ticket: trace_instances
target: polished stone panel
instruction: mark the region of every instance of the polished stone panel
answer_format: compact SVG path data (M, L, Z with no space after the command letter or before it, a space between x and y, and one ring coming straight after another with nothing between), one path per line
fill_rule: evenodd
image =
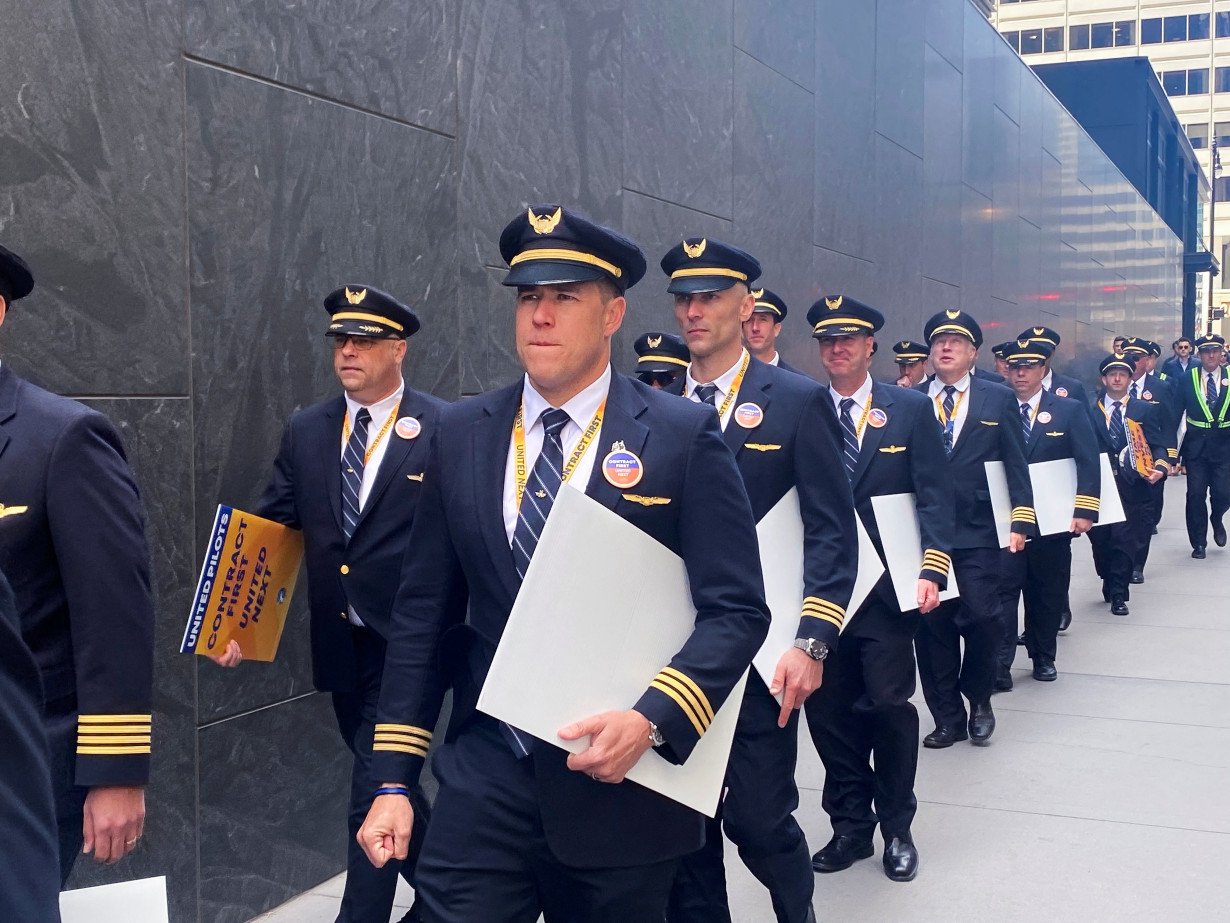
M30 263L39 288L11 314L5 353L37 383L57 392L84 395L140 394L178 395L187 394L189 344L183 283L184 219L177 3L172 0L113 0L104 4L49 0L5 5L0 38L0 196L0 238Z
M516 352L514 338L514 318L515 290L500 284L507 271L506 267L495 268L463 261L459 267L459 288L458 337L462 396L474 395L508 384L521 374L522 369Z
M898 309L913 312L920 310L918 281L921 273L922 235L917 231L924 226L923 197L923 163L920 157L877 134L875 149L875 204L873 213L878 217L874 227L877 233L876 261L882 280Z
M412 340L407 383L452 397L458 387L455 353L456 281L453 143L437 135L190 63L187 81L191 283L196 384L194 401L197 542L203 541L217 501L241 506L254 500L263 488L285 422L292 410L336 393L324 332L323 295L343 283L373 284L399 296L418 310L425 329ZM311 688L303 604L307 595L300 592L296 615L287 629L279 659L222 678L212 669L200 673L200 717L206 721L306 692Z
M732 212L733 61L732 46L732 0L680 0L667 4L652 0L625 0L623 42L624 100L635 103L623 112L624 183L627 188L717 216L730 217ZM664 156L671 150L684 156Z
M946 59L928 46L925 56L924 108L927 114L923 135L923 211L928 232L921 236L921 271L923 276L955 285L961 283L961 211L962 199L961 176L961 136L951 128L961 122L962 76Z
M817 7L815 0L734 0L734 45L805 89L812 89L815 84L815 44L813 37Z
M980 18L979 13L966 3L964 44L962 147L962 176L965 183L984 196L991 197L995 173L996 155L993 138L992 113L994 108L995 48L1001 41L992 29L983 28L976 20Z
M448 0L418 0L406 4L375 0L354 0L345 4L329 0L190 0L184 3L184 44L191 54L286 85L449 134L456 132L457 4Z
M219 923L239 923L315 885L345 868L347 835L346 822L351 758L340 740L328 695L316 694L206 726L199 731L200 919Z
M964 34L968 9L968 4L949 2L928 2L924 4L925 40L929 47L944 58L949 64L959 71L964 70ZM983 21L975 18L971 28L984 29Z
M924 61L923 56L926 0L893 0L893 3L876 3L875 106L875 130L917 156L922 156L923 144Z

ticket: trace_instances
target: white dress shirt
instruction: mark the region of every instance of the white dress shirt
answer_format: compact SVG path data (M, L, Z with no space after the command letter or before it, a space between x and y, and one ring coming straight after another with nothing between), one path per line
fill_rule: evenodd
M561 432L561 441L565 462L569 459L579 441L608 394L612 378L612 372L609 364L602 375L592 384L566 402L560 409L568 413L569 421ZM525 461L527 476L532 471L542 450L545 432L541 419L542 413L553 406L534 389L527 375L524 379L522 398L526 455ZM510 432L509 451L505 470L502 509L507 538L511 546L519 515L516 492L516 458L515 439ZM599 431L577 463L568 483L583 491L591 478L600 436Z
M1048 370L1041 383L1043 389L1049 392L1053 390L1053 371L1049 369Z
M1201 386L1202 394L1207 396L1209 379L1211 378L1213 382L1215 395L1220 398L1222 371L1220 368L1215 372L1211 373L1202 368L1201 371Z
M854 405L851 409L851 417L855 427L859 447L861 450L866 424L860 431L858 424L872 391L873 381L869 373L865 381L854 393L848 396L854 401ZM830 384L829 390L834 404L834 408L840 422L840 406L842 401L847 396L839 394Z
M768 360L767 364L774 366L779 366L780 362L780 353L775 352L771 360Z
M1117 401L1109 398L1107 394L1102 401L1102 406L1108 432L1111 430L1111 421L1115 406L1119 404L1126 429L1127 411L1128 405L1130 401L1130 395L1125 395L1122 399Z
M399 385L392 394L370 405L362 404L345 394L350 433L354 431L354 422L360 409L366 408L370 415L366 447L372 453L365 463L359 494L359 508L361 512L370 493L391 438L395 438L391 426L373 449L373 443L391 416L396 414L404 392L404 380L399 380ZM361 628L364 624L352 607L348 607L348 616L351 623ZM339 454L339 460L344 456L347 445L343 441Z
M969 372L954 384L956 391L954 398L953 445L955 446L960 436L964 422L968 414L969 393L971 377ZM943 395L944 383L936 376L931 381L928 387L928 395L932 398L933 409L938 421L943 401Z
M1025 401L1021 401L1018 397L1016 401L1017 414L1019 419L1021 413L1020 409L1022 404L1027 404L1030 408L1030 415L1031 427L1036 421L1037 415L1042 393L1046 389L1042 388L1030 398Z
M715 397L715 406L720 410L733 385L735 379L747 353L745 349L741 351L738 359L732 367L712 382L704 383L695 381L691 373L695 365L690 365L685 375L684 396L697 403L701 402L699 397L695 393L695 389L701 384L713 384L718 388ZM720 423L724 431L735 408L735 401L731 401L730 405L722 416Z

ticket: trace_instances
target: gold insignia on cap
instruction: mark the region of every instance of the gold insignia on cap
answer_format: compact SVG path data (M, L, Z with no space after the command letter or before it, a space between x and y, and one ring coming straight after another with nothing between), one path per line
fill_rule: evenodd
M1019 339L1015 342L1021 349L1027 348L1030 344L1030 340L1026 339Z
M350 304L355 305L360 304L364 299L367 293L366 289L359 290L358 292L353 292L347 287L344 292L347 300Z
M1033 333L1038 336L1042 336L1045 332L1045 328L1041 327L1035 327L1031 329L1033 329Z
M647 345L651 348L658 348L662 341L662 336L655 337L651 336L647 338Z
M909 348L909 341L902 340L899 345L902 350Z
M707 244L707 239L702 238L698 244L689 244L686 239L682 243L683 248L688 257L693 258L699 258L705 251Z
M541 234L548 234L554 231L562 218L562 207L557 207L555 211L550 215L540 216L536 215L532 208L527 210L528 219L531 226L536 233Z
M1125 353L1120 352L1118 353L1114 353L1113 355L1116 360L1121 360L1125 359Z
M764 295L764 289L762 288L760 289L752 290L751 294L756 300L761 299Z
M840 308L845 297L840 295L835 299L825 298L826 307L830 310L836 310Z
M950 319L957 319L960 315L960 310L954 309L952 310L946 310L945 315Z

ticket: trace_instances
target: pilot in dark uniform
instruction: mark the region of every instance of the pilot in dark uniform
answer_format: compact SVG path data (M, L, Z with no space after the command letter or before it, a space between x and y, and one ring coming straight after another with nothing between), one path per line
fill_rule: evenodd
M917 608L902 613L890 576L885 573L859 608L849 615L840 643L827 660L823 686L807 701L808 730L826 768L822 804L834 830L831 841L813 856L813 867L820 872L838 872L873 853L873 834L878 823L884 840L883 869L892 881L911 881L918 872L918 853L910 830L917 806L914 790L918 751L918 714L910 699L915 690L914 638L920 619L929 617L947 583L954 518L954 493L939 427L927 398L915 391L877 382L870 377L875 333L885 322L879 311L840 294L817 301L807 314L830 382L829 390L842 436L842 469L852 485L857 512L878 552L883 555L882 531L871 502L874 496L909 493L915 496L922 543L922 566L918 575Z
M783 360L775 347L784 320L788 314L788 307L782 298L766 288L755 288L750 291L754 301L754 310L742 326L744 344L753 357L765 363L798 373L803 374Z
M1122 352L1135 362L1134 377L1128 388L1129 398L1147 401L1154 406L1156 415L1162 428L1165 451L1164 457L1169 466L1167 472L1178 464L1178 428L1182 413L1181 401L1172 384L1154 373L1153 368L1162 350L1156 342L1138 337L1128 337ZM1143 571L1149 555L1152 535L1156 534L1163 511L1165 488L1164 480L1147 486L1154 518L1130 579L1131 584L1144 583Z
M836 645L857 572L857 540L849 484L833 475L842 468L835 437L835 418L823 388L808 377L776 368L752 356L740 343L741 324L745 337L757 304L776 297L754 286L761 267L752 255L714 238L690 238L672 248L661 260L677 319L693 358L680 390L687 399L713 407L722 428L724 440L735 456L757 522L763 519L792 488L796 491L803 525L803 598L801 612L780 614L796 621L794 647L773 652L776 674L768 684L755 669L749 676L726 774L726 793L715 818L708 825L704 849L683 858L667 916L669 923L730 920L723 863L723 828L749 870L768 889L778 923L798 923L815 919L812 907L814 880L806 839L793 814L800 800L794 777L797 754L798 710L822 680L824 659Z
M514 327L525 377L502 389L451 406L442 413L396 599L375 738L374 775L383 783L359 837L376 865L403 854L413 814L398 787L414 783L421 772L446 687L453 689L452 710L445 742L434 753L433 770L441 785L417 870L417 895L428 919L460 923L535 920L541 911L549 921L661 920L680 858L703 845L704 816L623 777L652 746L667 761L684 763L764 641L768 623L752 513L741 480L712 410L657 391L610 370L610 341L624 320L626 290L644 275L645 261L636 244L562 206L532 206L504 228L499 247L510 268L504 284L517 287ZM590 747L573 755L476 711L476 701L554 498L566 480L683 558L697 615L694 630L674 657L644 678L645 692L623 709L583 718L559 732L567 740L589 738ZM612 452L629 465L636 455L641 479L630 487ZM551 675L534 675L526 682L551 683Z
M1049 348L1042 385L1043 388L1061 398L1069 398L1075 400L1083 406L1089 406L1089 394L1080 380L1060 373L1054 370L1054 355L1061 342L1061 334L1052 328L1043 325L1029 328L1020 334L1017 341L1006 344L1010 350L1015 350L1020 340L1027 340L1033 342L1040 342Z
M683 376L690 361L690 355L686 345L679 336L660 332L650 332L644 334L635 341L634 350L638 357L635 374L640 381L656 389L667 388Z
M1103 582L1103 597L1115 615L1124 616L1130 614L1127 606L1129 579L1139 560L1153 525L1150 487L1164 479L1170 467L1166 459L1166 443L1160 411L1146 399L1130 397L1129 390L1135 372L1133 360L1121 352L1106 357L1099 365L1103 387L1089 413L1102 450L1109 455L1126 518L1124 522L1098 526L1089 532L1097 571ZM1154 461L1150 472L1144 477L1123 459L1130 441L1147 447Z
M1087 406L1074 399L1061 397L1042 386L1052 348L1044 339L1020 339L1006 357L1010 369L1009 382L1016 395L1026 460L1032 464L1072 458L1076 469L1076 492L1069 531L1032 538L1026 545L1022 558L1021 588L1024 598L1025 646L1033 664L1033 679L1048 682L1057 679L1055 666L1057 639L1063 613L1067 610L1072 561L1071 544L1074 535L1087 533L1098 520L1100 501L1100 468L1098 442L1089 421ZM1012 665L1017 644L1017 612L1020 593L1014 591L1001 613L1003 628L1000 639L997 688Z
M444 401L405 386L401 371L409 338L421 328L417 314L393 297L367 284L352 284L331 292L323 302L330 319L325 335L332 348L332 361L344 393L296 412L286 426L272 477L254 512L303 531L309 596L314 684L331 693L339 730L353 757L350 797L347 878L338 921L387 920L393 904L399 870L411 884L415 856L426 828L427 804L419 788L411 792L420 819L407 863L392 862L377 870L354 838L369 808L378 782L370 773L372 740L389 628L389 612L422 488L429 448ZM234 667L241 657L235 641L216 661Z
M1009 368L1006 358L1009 351L1015 348L1015 341L1008 341L1003 343L997 344L991 347L991 352L994 358L995 366L995 372L1005 379L1006 383L1009 372Z
M0 734L5 756L0 761L0 920L39 923L58 921L59 863L54 806L51 790L47 743L41 720L42 688L36 663L22 637L13 595L6 578L0 573Z
M106 417L73 400L54 395L22 379L6 363L0 366L0 569L11 581L23 634L38 664L43 686L44 712L58 827L62 879L67 879L78 853L92 853L98 861L114 862L133 849L142 833L145 813L144 789L149 777L154 616L144 518L136 484L117 433ZM13 302L31 292L34 280L27 266L12 252L0 247L0 324Z
M995 719L991 704L1003 599L1003 553L1020 553L1026 538L1036 531L1030 480L1024 457L1022 436L1011 390L971 374L983 334L975 319L963 311L947 310L934 315L924 327L936 378L918 390L928 395L941 428L956 497L952 563L960 597L943 602L922 623L915 642L924 696L937 726L923 741L927 748L943 748L968 738L983 744L995 730ZM1002 552L984 464L995 460L1004 464L1011 505L1009 551ZM966 709L962 696L969 700L968 735Z
M1175 379L1186 418L1186 429L1181 452L1182 461L1187 470L1186 523L1193 559L1206 557L1208 527L1211 523L1215 545L1223 548L1228 540L1223 518L1230 507L1230 379L1221 363L1224 346L1222 337L1210 334L1196 341L1198 362L1183 378Z
M921 383L926 377L926 364L929 354L926 344L910 340L901 340L893 344L894 359L898 368L898 376L894 384L904 388L910 388Z

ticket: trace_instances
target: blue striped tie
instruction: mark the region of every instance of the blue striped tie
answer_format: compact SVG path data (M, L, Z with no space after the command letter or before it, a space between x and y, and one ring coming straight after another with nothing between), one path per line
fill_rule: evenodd
M1024 439L1028 444L1031 434L1032 428L1031 409L1029 403L1022 403L1020 406L1021 420Z
M1211 409L1216 405L1218 396L1217 382L1213 374L1205 371L1206 381L1206 402Z
M945 395L942 404L945 422L943 432L944 445L946 453L950 455L953 451L955 439L955 421L954 417L955 403L955 386L945 385L943 389Z
M359 498L363 479L368 433L371 417L368 409L364 408L358 412L341 461L342 487L343 531L346 542L350 540L358 520L360 512L360 502Z
M1116 400L1109 423L1109 427L1112 444L1116 453L1120 452L1127 444L1127 434L1121 403Z
M850 413L855 401L851 398L843 398L840 402L840 411L839 416L843 438L843 460L849 480L853 482L859 456L859 448L856 429Z
M563 452L561 434L570 419L566 411L549 407L540 417L544 430L544 440L542 449L529 476L523 492L511 548L518 576L524 578L555 499L563 483ZM518 760L529 756L532 741L526 733L505 722L500 722L500 729Z
M693 393L699 398L699 402L707 404L716 407L715 399L718 388L713 384L697 385Z

